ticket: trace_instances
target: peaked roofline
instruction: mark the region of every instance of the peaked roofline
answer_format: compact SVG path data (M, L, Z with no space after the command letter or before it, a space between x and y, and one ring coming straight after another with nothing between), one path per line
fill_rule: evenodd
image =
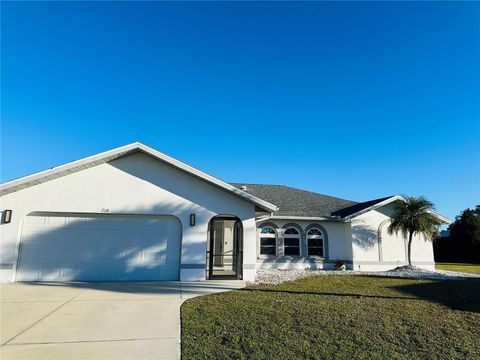
M339 218L348 219L360 215L364 213L382 206L386 205L391 202L390 200L394 201L399 199L394 196L385 197L356 203L350 206L338 210L331 213L331 216Z
M373 205L360 210L342 218L342 219L349 220L353 218L363 214L367 212L384 206L394 202L397 201L406 201L406 199L399 195L395 195L387 198ZM435 212L431 211L429 211L431 214L435 216L438 220L447 225L452 223L451 220Z
M23 177L0 184L0 195L5 195L73 173L111 161L135 153L140 152L150 156L179 170L202 180L210 184L227 191L270 212L278 211L277 206L259 198L254 196L223 181L158 151L139 142L135 142L130 144L77 160Z

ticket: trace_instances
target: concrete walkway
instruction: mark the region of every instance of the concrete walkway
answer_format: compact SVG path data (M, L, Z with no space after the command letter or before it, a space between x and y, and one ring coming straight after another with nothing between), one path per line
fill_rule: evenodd
M159 282L73 283L26 283L2 284L0 312L1 320L1 341L0 356L1 360L20 359L142 359L180 359L180 307L185 300L192 297L241 288L246 284L241 281L205 281L203 282Z

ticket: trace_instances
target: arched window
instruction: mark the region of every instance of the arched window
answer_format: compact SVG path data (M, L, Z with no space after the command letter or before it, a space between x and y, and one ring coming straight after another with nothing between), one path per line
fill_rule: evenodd
M265 226L260 232L260 254L263 255L276 255L276 230L269 226Z
M307 232L308 252L308 256L318 256L323 258L324 256L324 236L321 230L317 228L312 228Z
M284 232L284 255L297 256L301 255L300 254L300 234L298 230L292 227L288 227Z

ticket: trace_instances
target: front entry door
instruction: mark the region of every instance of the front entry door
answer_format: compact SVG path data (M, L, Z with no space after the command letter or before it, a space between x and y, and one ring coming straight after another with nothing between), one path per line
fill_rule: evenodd
M241 247L242 227L241 223L237 218L229 217L216 217L211 220L209 236L209 246L207 251L208 267L208 279L230 278L237 279L241 278Z

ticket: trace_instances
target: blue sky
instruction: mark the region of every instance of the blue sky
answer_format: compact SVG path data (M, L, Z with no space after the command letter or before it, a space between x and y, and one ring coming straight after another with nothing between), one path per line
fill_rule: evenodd
M361 201L393 194L424 195L435 203L439 212L452 218L460 211L480 203L480 3L471 2L456 3L436 2L369 2L241 3L219 2L204 3L128 2L2 2L1 113L1 182L138 140L226 181L283 184L353 200Z

